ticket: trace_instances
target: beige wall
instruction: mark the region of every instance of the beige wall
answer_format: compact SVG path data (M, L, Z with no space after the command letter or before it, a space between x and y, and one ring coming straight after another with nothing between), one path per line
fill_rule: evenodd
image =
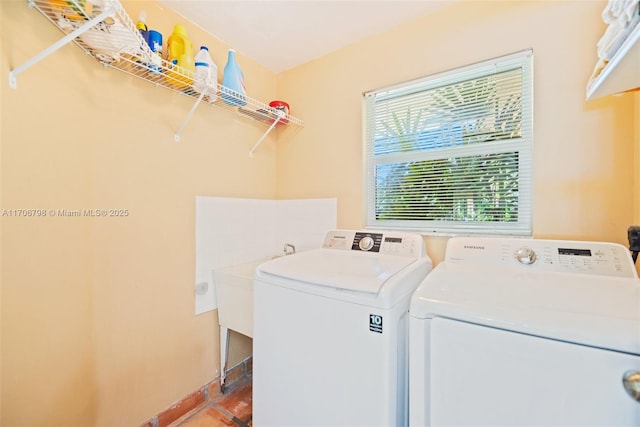
M627 244L626 231L633 218L633 121L636 116L632 94L585 103L585 87L596 60L595 45L605 29L599 15L607 2L601 1L517 2L516 1L465 2L402 26L380 36L373 37L278 76L281 96L290 101L293 110L306 120L306 126L295 139L278 141L278 196L283 198L300 196L317 197L330 195L338 197L339 227L357 228L363 225L361 109L362 92L529 48L534 50L534 195L533 229L535 237L607 240ZM428 251L437 262L442 258L445 238L427 238Z
M599 15L606 2L468 2L361 42L277 76L240 55L250 96L266 101L278 97L290 102L293 114L305 120L305 128L281 130L262 144L252 159L246 154L265 128L224 112L201 106L187 126L180 144L173 142L173 133L191 106L193 101L98 65L73 46L66 47L19 76L17 91L7 89L7 72L58 39L61 34L23 1L0 1L1 35L1 199L3 209L34 208L54 209L121 208L130 210L128 218L1 218L2 425L129 426L137 424L218 375L216 314L193 315L195 195L274 198L338 197L338 226L348 228L362 227L361 140L361 92L527 48L533 48L535 81L534 232L537 237L609 240L626 244L626 229L634 219L634 118L638 145L638 94L584 103L586 81L595 62L594 47L604 28ZM151 2L134 2L126 5L132 17L144 6L150 25L168 35L172 24L182 20ZM227 46L189 25L188 31L195 45L208 44L222 74ZM440 261L445 238L427 238L429 253Z
M640 225L640 90L635 95L635 122L636 126L635 131L635 162L634 173L635 171L634 181L635 185L634 190L635 205L634 218L634 225Z
M18 90L8 89L8 72L59 39L62 34L23 1L1 1L1 16L2 208L85 209L110 208L129 209L127 218L2 218L2 415L1 426L134 426L218 376L217 312L194 316L195 195L274 198L276 187L275 135L268 137L250 159L247 153L266 129L265 125L201 104L184 130L180 144L173 141L173 133L194 103L191 99L154 86L120 72L104 68L70 44L18 76ZM262 100L275 99L276 76L239 54L239 62L246 74L249 95ZM148 23L167 37L178 18L146 1L127 5L133 18L143 6L149 15ZM192 26L186 26L194 45L207 44L222 73L228 47Z

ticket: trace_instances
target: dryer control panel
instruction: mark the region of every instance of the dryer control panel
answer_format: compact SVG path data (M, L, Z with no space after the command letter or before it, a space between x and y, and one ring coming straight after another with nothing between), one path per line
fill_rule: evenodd
M326 234L322 247L328 249L346 250L355 251L376 253L384 255L393 255L419 258L426 255L424 241L421 235L413 233L392 232L384 231L346 230L332 230Z
M447 261L500 266L510 265L538 271L555 272L567 272L616 277L637 278L636 270L628 249L621 245L613 243L513 238L490 238L456 237L450 239L447 246L446 257Z

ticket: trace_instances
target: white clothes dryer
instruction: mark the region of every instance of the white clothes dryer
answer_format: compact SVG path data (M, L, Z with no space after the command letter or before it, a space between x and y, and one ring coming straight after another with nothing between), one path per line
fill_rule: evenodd
M407 424L408 390L408 312L411 295L431 269L432 264L426 254L422 235L409 233L336 230L327 233L321 248L274 259L258 266L254 282L253 400L253 423L256 427L269 426L401 426Z
M448 243L445 258L423 282L413 295L410 310L410 426L640 426L640 284L628 250L619 244L507 238L451 238Z

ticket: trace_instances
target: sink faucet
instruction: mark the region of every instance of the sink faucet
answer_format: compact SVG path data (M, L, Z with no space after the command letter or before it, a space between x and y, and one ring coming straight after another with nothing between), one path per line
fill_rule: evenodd
M284 246L284 254L287 255L295 254L296 250L294 245L289 243L285 243Z

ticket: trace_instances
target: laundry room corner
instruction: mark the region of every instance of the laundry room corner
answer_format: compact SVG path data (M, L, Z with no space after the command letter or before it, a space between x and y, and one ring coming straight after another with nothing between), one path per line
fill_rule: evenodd
M9 88L9 72L63 37L60 31L23 0L0 2L2 86L1 92L2 209L45 208L46 217L6 217L2 219L2 416L1 425L28 425L109 426L137 425L215 378L218 373L217 327L214 312L194 316L195 198L197 194L274 199L276 190L276 134L269 135L250 159L249 150L264 133L264 128L204 105L195 111L178 144L173 134L194 104L187 96L163 90L100 64L71 43L19 75L16 89ZM251 81L252 93L265 99L276 98L276 74L242 55L238 55L246 74L257 77ZM135 18L144 7L150 24L169 30L184 19L154 2L128 2L124 5ZM196 26L187 25L190 37L211 47L213 56L222 64L228 46ZM88 216L98 209L114 216Z

